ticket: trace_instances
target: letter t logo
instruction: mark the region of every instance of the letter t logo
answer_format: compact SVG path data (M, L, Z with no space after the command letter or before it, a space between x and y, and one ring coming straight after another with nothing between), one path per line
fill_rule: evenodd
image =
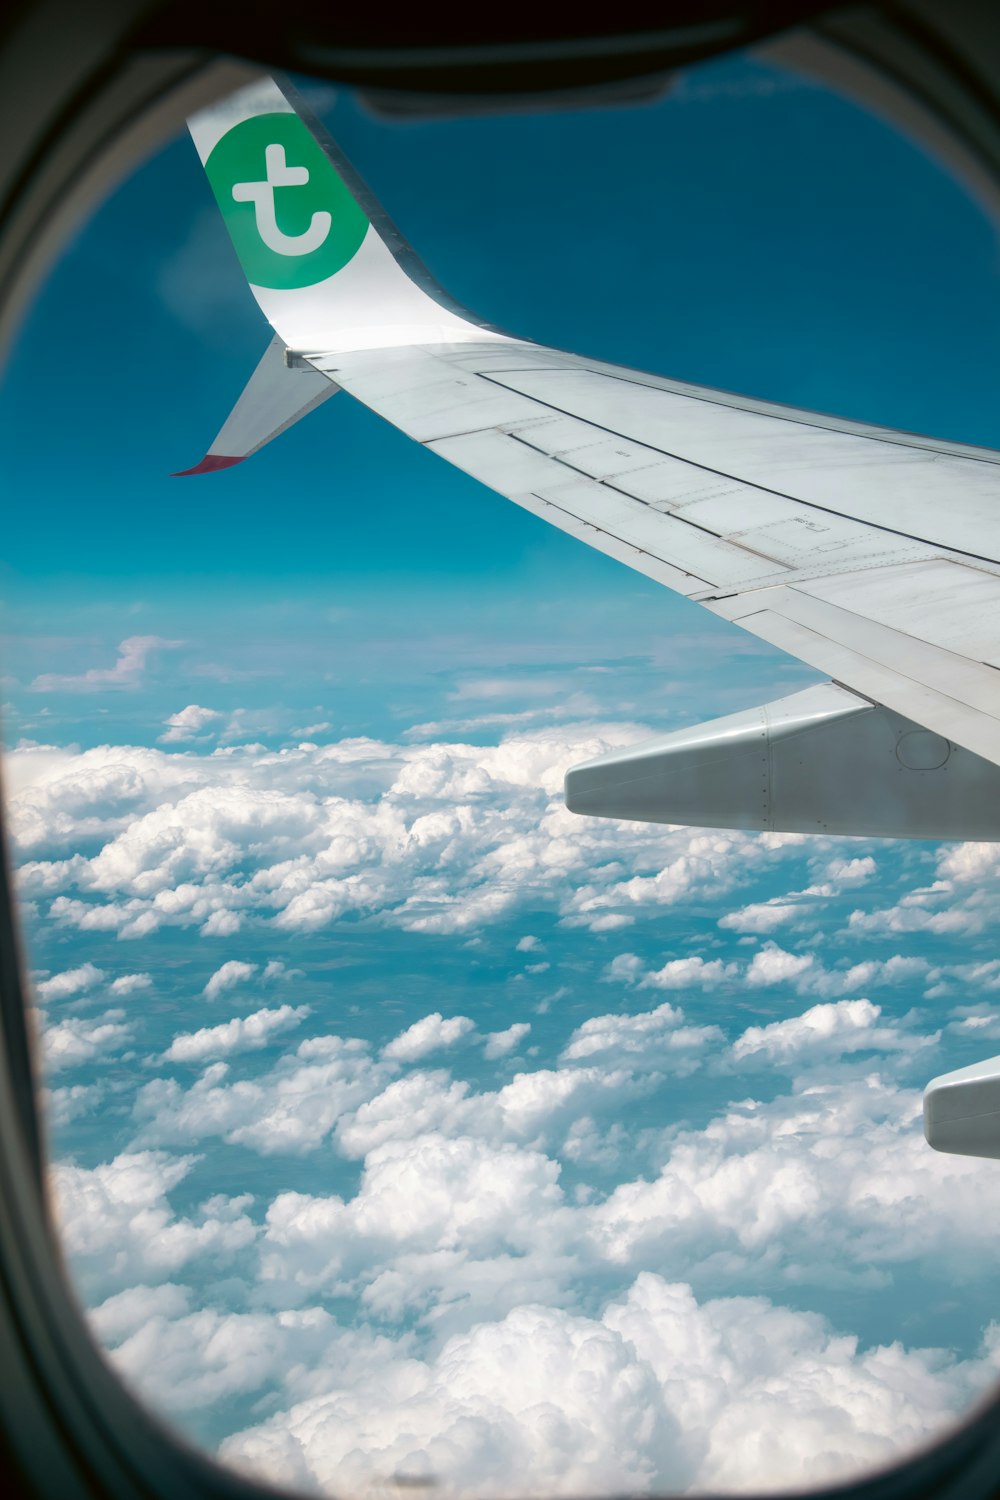
M238 202L253 202L257 229L263 243L272 251L283 256L302 256L317 249L325 242L332 226L332 215L326 210L314 211L308 228L300 234L288 235L278 227L275 208L275 187L305 186L310 179L306 167L289 167L286 163L285 147L276 143L265 148L265 179L261 181L239 182L232 186L232 198Z

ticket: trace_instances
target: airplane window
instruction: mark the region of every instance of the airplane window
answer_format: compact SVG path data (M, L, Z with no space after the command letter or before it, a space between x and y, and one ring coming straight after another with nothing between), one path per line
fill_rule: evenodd
M50 1181L66 1258L94 1334L126 1381L185 1435L239 1468L302 1489L357 1496L415 1487L478 1497L789 1488L865 1472L930 1440L986 1393L1000 1366L991 1269L1000 1223L997 1164L932 1152L920 1129L921 1090L931 1077L985 1058L1000 1040L995 912L1000 843L846 836L581 817L562 801L565 770L627 746L800 693L830 676L496 494L379 415L343 392L245 461L180 478L210 447L273 335L248 288L190 138L143 166L80 230L39 297L8 367L0 416L12 509L5 521L4 787L45 1080ZM402 117L345 91L299 79L303 95L440 284L488 323L541 344L704 386L967 444L1000 447L995 353L1000 337L996 228L942 165L886 124L808 78L741 56L689 69L664 91L601 106ZM599 395L588 420L608 426L601 457L561 459L570 485L654 463ZM494 364L495 387L534 401L531 369ZM933 727L901 753L908 769L935 774ZM550 400L518 441L537 455L540 424L570 419ZM831 448L819 516L842 504ZM710 441L702 466L709 495L726 465ZM801 522L775 514L773 543L790 549ZM245 213L267 211L262 181L246 178ZM846 761L841 796L854 806L866 784ZM411 413L434 405L424 376L410 386ZM266 184L298 169L290 154L268 161ZM923 492L906 487L893 547Z

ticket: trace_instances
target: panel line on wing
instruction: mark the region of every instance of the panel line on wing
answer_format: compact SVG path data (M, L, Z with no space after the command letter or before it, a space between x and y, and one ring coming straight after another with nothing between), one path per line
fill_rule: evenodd
M611 478L599 478L560 455L551 453L544 448L529 442L519 433L509 431L506 436L566 468L575 475L643 507L661 517L665 513L647 500L620 485L614 483ZM756 557L772 565L776 573L791 571L785 566L770 555L741 541L737 542L683 514L682 509L674 508L669 511L670 519L684 524L708 537ZM599 531L604 530L590 522L584 523ZM635 548L643 555L650 549ZM687 459L677 459L681 464L688 464ZM551 503L544 496L537 497ZM747 488L756 489L754 484Z
M575 529L591 530L600 535L607 536L622 546L642 557L649 557L674 569L677 565L650 548L639 547L635 542L584 518L544 495L532 491L532 498L548 508L555 509L575 522ZM684 569L687 576L701 583L708 589L715 587L711 582Z
M651 373L626 371L622 367L538 346L538 351L548 357L550 368L594 373L627 386L663 393L723 409L744 412L820 432L830 432L958 459L1000 467L1000 450L994 454L972 445L932 438L923 434L901 432L895 429L878 427L851 419L719 391L657 376ZM535 374L546 366L508 363L500 372L510 374ZM497 351L496 365L512 357L505 351ZM480 368L477 360L476 373L487 379L497 379ZM567 361L563 366L554 365L551 357L560 355Z
M862 518L830 506L739 476L642 439L642 445L664 457L737 485L745 485L797 505L921 545L929 545L929 538L866 517ZM617 428L594 421L591 417L583 417L568 408L534 394L519 392L539 406L572 419L624 442L637 441ZM947 543L942 545L949 551L977 562L995 566L996 559ZM478 377L512 391L518 389L493 376L480 373ZM618 376L600 376L626 385L642 383L624 381Z

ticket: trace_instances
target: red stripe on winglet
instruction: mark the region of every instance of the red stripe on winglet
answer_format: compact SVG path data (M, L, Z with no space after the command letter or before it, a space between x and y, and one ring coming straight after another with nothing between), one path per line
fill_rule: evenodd
M195 466L183 471L177 471L169 477L180 477L213 472L233 466L243 461L245 456L228 456L209 453Z

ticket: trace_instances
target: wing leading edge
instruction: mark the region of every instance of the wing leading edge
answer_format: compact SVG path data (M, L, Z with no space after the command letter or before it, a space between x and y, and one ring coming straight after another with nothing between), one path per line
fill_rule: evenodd
M269 79L194 119L190 127L253 291L280 339L315 370L439 456L540 517L810 664L851 692L859 708L887 708L885 777L948 775L951 786L968 781L970 804L1000 793L1000 454L844 421L717 392L575 356L495 332L453 304L408 257L405 247L318 127L309 132L285 95ZM910 766L898 746L917 730L946 746ZM282 258L259 248L272 217L282 223ZM329 254L315 248L323 226L334 227L345 216L345 233ZM899 831L910 836L933 836L909 813ZM317 191L304 197L308 170Z

